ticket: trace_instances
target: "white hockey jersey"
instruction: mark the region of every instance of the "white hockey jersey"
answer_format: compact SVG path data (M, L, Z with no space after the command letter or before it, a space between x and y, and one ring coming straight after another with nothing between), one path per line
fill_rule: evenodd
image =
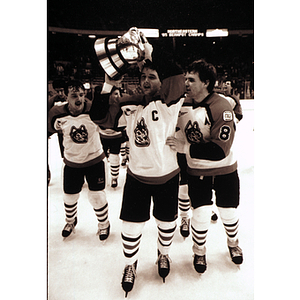
M105 156L100 139L99 127L91 120L88 111L88 104L85 104L84 112L77 116L72 116L68 109L68 104L61 106L55 106L49 111L48 128L49 132L62 132L63 136L64 156L64 163L69 166L79 168L90 166L101 161Z
M147 104L144 103L145 99L142 95L125 97L120 104L123 111L123 115L121 119L126 122L126 130L129 140L130 153L129 156L128 173L139 181L150 184L160 184L164 183L176 175L179 171L177 160L176 152L171 149L166 143L167 137L174 135L176 128L178 114L181 106L184 101L184 97L168 104L159 97L153 99Z

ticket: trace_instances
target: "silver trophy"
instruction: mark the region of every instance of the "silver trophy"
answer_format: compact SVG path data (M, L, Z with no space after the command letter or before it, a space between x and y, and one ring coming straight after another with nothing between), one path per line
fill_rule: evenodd
M100 64L109 77L113 79L117 79L126 73L128 69L131 65L135 65L139 61L143 60L144 56L144 47L143 43L147 40L140 32L136 27L132 27L124 35L119 38L115 38L111 39L109 37L97 39L94 45L94 48Z

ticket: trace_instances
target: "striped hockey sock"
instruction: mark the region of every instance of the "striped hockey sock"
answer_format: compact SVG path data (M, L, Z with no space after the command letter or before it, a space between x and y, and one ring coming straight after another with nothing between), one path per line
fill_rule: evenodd
M69 204L64 203L65 212L66 216L66 222L69 223L73 223L75 218L77 215L77 202L71 205L67 205Z
M189 215L190 207L190 202L188 194L188 188L187 184L183 185L179 185L178 201L179 213L179 214L181 218L190 216Z
M110 166L111 174L111 178L116 179L117 179L119 175L120 163L120 159L118 154L110 154Z
M63 198L64 202L64 206L66 219L65 219L67 223L73 223L75 219L76 216L77 218L77 208L79 196L79 194L64 194Z
M194 208L191 224L192 233L193 247L193 252L198 255L201 256L205 255L206 251L206 247L205 247L207 235L210 223L211 211L211 205L206 205L208 206L202 206L195 209Z
M97 219L100 225L99 226L103 228L107 227L108 222L108 203L107 203L103 206L97 209L95 207L94 209Z
M122 143L120 148L120 152L122 159L126 157L126 142L125 142L123 143Z
M126 265L130 265L134 263L137 259L137 255L139 250L140 243L142 236L142 234L138 235L140 236L135 236L135 237L127 235L123 233L121 233L123 248L123 253L126 259Z
M237 246L238 244L238 239L239 219L237 213L237 209L235 208L226 208L218 207L220 214L227 236L227 240L228 246L233 247Z
M171 222L163 222L156 220L157 221L158 235L158 239L157 243L159 252L164 255L168 255L170 247L173 241L174 235L176 228L176 223L175 221Z
M125 265L131 265L136 261L138 260L138 254L141 240L142 236L142 230L145 224L146 223L142 222L136 223L123 221L122 226L122 231L121 235L123 248L123 253L125 257Z

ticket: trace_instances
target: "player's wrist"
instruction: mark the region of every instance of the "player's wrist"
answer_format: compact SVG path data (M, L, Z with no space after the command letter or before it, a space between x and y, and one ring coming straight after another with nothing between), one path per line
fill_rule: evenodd
M104 81L103 87L101 93L104 94L110 93L113 87L113 85L109 83L105 82Z

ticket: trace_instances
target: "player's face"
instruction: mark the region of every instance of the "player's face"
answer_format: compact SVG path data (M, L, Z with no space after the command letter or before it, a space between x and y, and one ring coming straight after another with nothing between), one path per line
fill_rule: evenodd
M56 88L55 90L59 98L64 98L65 96L64 89L62 88Z
M187 96L197 101L198 100L202 100L204 95L207 93L207 88L208 84L201 81L199 77L198 73L190 72L192 73L187 72L185 75L185 80L186 90Z
M140 84L142 90L145 95L149 95L153 96L154 95L160 90L161 84L159 77L156 71L149 68L144 68L141 75Z
M116 90L111 94L112 100L117 101L120 96L120 91L118 90Z
M84 90L80 88L78 89L74 88L70 88L68 94L67 99L69 107L70 112L73 114L79 114L83 110L85 101L85 92Z

